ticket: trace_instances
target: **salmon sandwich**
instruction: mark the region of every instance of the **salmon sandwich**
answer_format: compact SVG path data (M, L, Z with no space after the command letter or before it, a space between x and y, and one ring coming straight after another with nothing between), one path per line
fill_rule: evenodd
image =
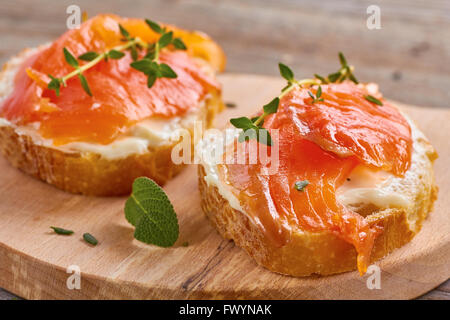
M85 22L77 29L69 30L54 42L32 49L27 49L8 61L0 74L0 150L12 165L29 174L69 192L105 196L129 193L134 178L146 175L162 185L183 168L171 162L171 151L177 142L172 133L178 129L194 130L194 122L199 121L206 127L210 126L216 113L222 109L221 88L215 77L215 73L224 69L225 57L222 49L205 34L182 30L170 25L163 25L150 20L121 18L114 15L99 15Z
M263 107L262 111L253 118L244 117L231 119L231 123L239 133L225 143L216 145L220 161L203 160L199 168L199 183L203 210L223 237L233 240L261 265L275 272L296 276L305 276L313 274L328 275L357 269L363 275L370 264L411 240L420 229L436 198L437 188L434 183L433 162L437 155L430 143L416 125L392 103L384 99L375 83L362 84L358 82L344 56L340 54L341 68L327 77L317 75L312 79L296 80L290 68L280 63L280 72L288 83L279 96ZM269 161L250 161L252 151L265 147L271 160L278 162L275 171ZM205 138L198 147L213 149L212 140ZM240 155L245 161L233 161Z

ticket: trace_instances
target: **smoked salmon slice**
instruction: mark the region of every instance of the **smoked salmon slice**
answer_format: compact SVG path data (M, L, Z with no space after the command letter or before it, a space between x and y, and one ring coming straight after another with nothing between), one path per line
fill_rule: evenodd
M243 208L271 241L278 246L282 246L288 242L294 229L314 232L330 232L354 246L358 254L357 263L360 273L364 273L369 265L371 252L376 237L382 231L380 227L371 225L360 215L347 208L336 199L336 190L345 181L356 166L361 164L387 171L397 175L403 175L410 165L412 147L411 130L408 124L397 109L384 100L383 106L376 105L364 99L367 93L364 87L350 82L337 84L321 85L323 101L312 102L307 91L316 92L314 88L299 88L292 91L281 99L278 111L265 119L263 126L274 136L273 131L278 129L279 162L278 171L270 175L265 174L268 165L261 161L255 164L224 164L218 166L221 179L229 183ZM249 140L243 149L248 159L250 150L254 149L258 144L257 140ZM300 192L294 185L300 181L308 183ZM236 143L230 145L228 151L237 154L238 148Z
M39 51L24 62L15 78L15 86L13 91L0 107L0 116L18 125L24 125L38 121L40 134L45 138L53 139L54 146L74 141L79 141L106 144L111 142L131 126L144 119L155 116L169 118L182 115L197 108L211 90L220 91L220 86L211 74L205 71L204 67L195 58L202 57L212 68L218 70L223 68L223 53L215 43L206 36L199 33L188 32L169 26L176 36L184 40L188 48L187 52L165 50L160 53L160 61L169 65L177 74L177 79L159 78L151 89L147 88L147 77L129 66L133 59L128 51L123 59L103 61L83 73L89 83L93 96L86 95L77 78L69 79L66 87L62 87L59 97L45 86L49 81L48 74L59 77L69 74L74 69L64 59L63 48L67 48L76 57L90 51L103 52L122 43L119 28L119 23L127 29L132 37L139 37L150 44L157 41L159 35L150 29L143 20L122 18L112 15L99 15L83 23L80 28L68 31L49 46ZM140 59L146 53L141 51Z

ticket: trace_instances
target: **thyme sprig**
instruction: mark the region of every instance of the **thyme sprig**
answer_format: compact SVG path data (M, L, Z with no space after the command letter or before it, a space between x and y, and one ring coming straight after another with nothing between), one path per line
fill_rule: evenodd
M340 83L347 79L357 84L359 83L353 73L354 67L348 64L346 59L343 54L339 51L339 59L341 66L337 72L332 73L325 77L315 74L313 79L296 80L293 71L287 66L279 62L279 70L282 77L287 81L287 85L282 89L280 94L267 104L263 106L263 111L261 115L250 119L246 117L232 118L229 122L235 127L244 130L239 134L238 141L241 142L255 139L259 142L271 146L272 144L272 139L268 131L262 127L264 123L264 119L269 115L277 112L281 98L283 97L295 88L302 88L306 86L310 87L318 84L318 88L315 97L309 90L308 93L312 100L312 104L319 101L323 101L321 84Z
M322 89L320 85L319 86L316 92L316 93L315 97L314 94L310 91L308 91L308 94L312 99L311 105L312 104L319 101L322 102L325 100L322 98L321 97L322 93Z
M348 64L347 61L342 52L338 52L340 53L338 54L341 67L337 72L331 73L326 77L321 76L317 74L314 75L316 79L320 80L322 84L335 83L340 83L347 79L350 80L356 84L360 83L359 82L353 73L354 69L354 67L353 66Z
M162 27L156 22L146 19L146 23L152 30L161 35L157 42L153 43L147 43L138 37L131 37L130 33L119 23L120 34L124 37L120 40L125 43L102 53L91 51L85 53L76 58L73 55L67 48L63 48L64 57L67 63L75 69L71 72L63 77L55 77L49 74L51 81L48 83L47 88L55 91L56 95L59 96L61 87L66 87L69 79L76 76L79 78L83 89L89 96L93 96L86 78L82 73L93 67L103 60L106 62L110 59L122 59L125 55L124 51L130 51L133 62L129 65L133 68L144 73L148 77L147 85L150 89L158 78L176 78L177 74L172 69L169 65L159 62L159 56L162 49L170 45L179 50L187 50L186 46L180 38L174 38L173 32ZM143 49L147 50L146 54L143 59L138 60L139 54L138 52ZM80 65L79 60L86 61L86 64Z
M240 142L247 141L251 139L255 139L260 142L270 146L272 145L272 140L269 132L262 127L265 118L269 115L277 112L281 98L297 87L301 87L304 85L311 85L320 84L320 81L315 79L310 79L296 80L293 72L289 67L279 62L279 71L281 76L287 81L287 85L282 89L280 94L267 104L263 106L263 113L259 116L251 119L244 117L230 119L231 124L235 127L244 130L239 134L238 141Z

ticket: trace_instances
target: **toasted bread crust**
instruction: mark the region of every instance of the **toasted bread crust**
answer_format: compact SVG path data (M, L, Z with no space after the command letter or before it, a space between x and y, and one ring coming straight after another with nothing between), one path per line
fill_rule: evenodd
M174 164L171 158L171 151L178 141L155 148L149 147L147 152L140 154L133 154L125 158L115 159L105 159L101 155L92 152L74 153L69 153L53 148L37 144L30 136L17 133L15 126L0 126L0 150L8 161L15 167L33 176L68 192L99 196L116 196L130 193L132 184L135 178L142 176L149 177L161 185L165 183L182 170L183 164ZM214 117L221 107L220 97L216 97L213 102L206 103L203 119L207 126L211 126ZM188 128L192 135L193 128Z
M297 229L293 231L291 240L284 246L278 247L268 240L257 226L250 219L246 214L231 207L229 202L221 196L216 186L207 184L204 178L205 174L204 167L199 165L199 185L202 201L202 209L215 227L224 238L233 240L261 265L272 271L293 276L307 276L313 274L327 275L355 270L357 253L353 246L331 233L326 232L314 233ZM427 174L417 174L414 183L413 197L416 201L411 207L379 210L370 214L366 219L371 225L377 225L383 227L383 233L376 238L371 257L372 262L380 259L389 253L409 242L420 229L425 218L432 209L433 203L437 196L437 188L434 183L434 176L432 168L432 161L438 156L426 139L419 141L427 151L425 158L428 162L427 167L421 169L425 170Z
M148 147L147 153L139 154L133 154L125 158L115 159L105 159L99 154L91 152L67 152L38 143L30 136L23 133L13 125L4 125L0 124L0 151L13 166L33 176L68 192L97 196L116 196L130 193L133 180L141 176L149 177L161 185L165 183L182 170L183 164L177 165L172 162L171 155L172 149L178 142L167 143L159 147ZM46 47L44 45L34 49L27 48L5 63L0 74L0 82L2 86L0 92L0 101L10 93L12 86L6 86L10 81L11 74L16 72L21 63L31 54ZM199 111L200 119L208 128L212 125L215 115L223 109L223 104L220 91L211 91L209 97ZM214 69L223 69L226 57L222 54L214 61L204 60ZM191 37L202 39L210 39L205 35L192 33ZM211 41L214 50L222 50L219 46ZM192 136L193 128L185 128L190 131Z

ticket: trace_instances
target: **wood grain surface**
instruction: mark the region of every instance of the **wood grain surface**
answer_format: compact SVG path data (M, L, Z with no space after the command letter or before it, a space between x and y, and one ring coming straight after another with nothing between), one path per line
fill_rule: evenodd
M9 166L4 159L0 159L0 245L0 286L22 297L29 299L98 298L102 299L199 298L335 299L396 298L405 299L418 297L447 280L450 275L450 235L449 198L444 196L450 192L450 173L447 169L446 159L450 156L447 138L443 132L449 132L450 111L404 106L408 113L415 119L434 144L441 156L436 163L436 174L441 196L419 234L409 243L378 263L382 270L381 290L369 290L366 285L367 275L361 278L356 271L333 276L297 278L272 273L259 266L232 242L222 239L207 221L200 208L196 169L194 165L190 166L164 187L179 217L180 237L175 246L167 249L143 244L133 239L133 229L125 220L123 210L125 198L99 198L79 196L63 192L30 177ZM236 103L237 107L228 109L218 117L218 126L222 126L233 116L252 113L279 91L283 84L283 80L268 77L228 74L220 78L224 86L225 100ZM79 266L81 273L81 290L69 290L66 285L68 276L67 269L71 265ZM71 236L58 236L49 229L50 224L71 229L76 233ZM81 240L83 232L91 232L99 241L99 245L92 247ZM186 241L190 242L188 248L180 245Z
M387 96L407 103L432 107L449 107L450 87L450 6L449 0L325 0L321 1L307 0L134 0L127 1L115 0L93 1L89 0L0 0L0 64L24 48L31 47L53 40L66 31L67 5L76 4L90 16L104 12L109 12L132 17L147 17L157 20L176 24L185 28L202 30L210 34L223 46L228 57L228 71L276 75L276 62L282 61L292 66L299 77L308 76L314 72L326 72L335 68L337 51L342 50L357 68L356 73L361 80L379 82L383 91ZM367 30L366 25L366 8L373 3L381 8L381 30ZM424 298L431 299L450 299L450 280L446 286L439 287ZM9 299L13 296L0 288L0 299Z

